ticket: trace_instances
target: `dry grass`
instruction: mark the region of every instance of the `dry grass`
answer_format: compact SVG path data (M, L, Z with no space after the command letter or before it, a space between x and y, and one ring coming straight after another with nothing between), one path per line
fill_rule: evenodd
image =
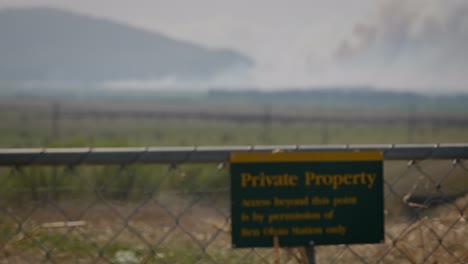
M215 207L210 198L196 199L192 196L172 196L157 197L135 211L137 204L113 202L69 201L22 205L6 208L1 216L0 263L20 263L37 262L48 258L53 262L62 263L115 262L118 252L131 252L139 262L157 263L161 262L176 263L189 263L198 261L202 263L221 262L232 263L243 259L245 263L256 263L262 260L273 261L272 249L245 250L231 249L230 237L229 204L221 202ZM468 228L466 220L468 213L468 194L452 203L425 210L416 219L400 218L386 219L386 243L371 245L358 245L320 246L316 247L317 261L323 263L463 263L468 261ZM281 251L281 263L298 263L304 258L295 248ZM85 225L54 227L44 227L44 223L84 220ZM17 221L22 222L21 229Z

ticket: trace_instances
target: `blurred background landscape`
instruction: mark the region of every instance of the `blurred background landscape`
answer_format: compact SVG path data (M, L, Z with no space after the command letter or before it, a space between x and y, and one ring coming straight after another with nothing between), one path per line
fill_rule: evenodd
M462 1L375 1L321 2L299 1L289 5L280 1L260 1L254 4L240 1L223 5L210 0L195 3L144 1L130 4L125 1L70 1L39 0L35 1L0 1L0 82L1 132L0 147L34 147L188 145L404 143L439 143L466 142L468 121L468 64L468 5Z
M468 143L468 2L464 0L342 0L320 1L242 0L232 1L204 0L190 1L136 0L0 0L0 148L137 147L186 146L279 145L385 144ZM119 262L117 257L127 254L137 263L239 262L254 263L272 261L272 251L230 250L229 173L227 164L123 164L93 165L85 164L34 166L34 157L26 167L9 164L0 168L0 262L35 263L41 260L60 263ZM466 160L391 160L384 163L386 242L377 245L320 247L318 259L338 263L410 262L459 263L468 261L466 220L468 183Z

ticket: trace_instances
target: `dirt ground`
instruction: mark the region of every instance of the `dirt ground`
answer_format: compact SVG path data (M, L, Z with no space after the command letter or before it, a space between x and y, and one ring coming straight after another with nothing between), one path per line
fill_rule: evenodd
M127 202L80 200L56 202L52 201L5 206L0 213L1 232L0 245L0 263L35 263L42 261L49 263L134 263L131 261L151 263L210 263L214 262L257 263L261 261L272 262L274 258L273 249L231 249L229 205L226 201L216 201L210 197L196 196L164 195L147 201ZM454 202L425 210L415 220L407 217L385 219L386 236L385 243L370 245L360 245L320 246L316 247L316 258L319 263L421 263L463 263L468 261L468 224L466 220L468 213L468 195L458 199ZM298 263L304 258L297 249L282 249L279 254L282 263ZM126 261L117 259L125 254L129 256Z

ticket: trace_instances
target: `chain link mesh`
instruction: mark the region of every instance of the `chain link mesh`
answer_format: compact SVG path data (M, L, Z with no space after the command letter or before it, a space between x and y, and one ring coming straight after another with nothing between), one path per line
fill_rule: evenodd
M143 164L137 163L110 165L88 165L79 163L73 165L39 166L28 165L0 167L0 263L250 263L274 263L274 249L231 249L230 218L229 172L227 164L193 164L184 162L161 164ZM319 263L468 263L468 229L467 225L468 187L468 162L464 160L435 160L430 158L425 160L410 160L384 161L385 227L386 236L385 243L368 245L316 246L316 258ZM306 263L303 250L291 248L280 251L281 263Z

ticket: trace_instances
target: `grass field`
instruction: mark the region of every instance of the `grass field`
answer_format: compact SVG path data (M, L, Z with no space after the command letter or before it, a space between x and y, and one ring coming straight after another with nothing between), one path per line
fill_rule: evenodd
M468 142L468 127L465 113L446 113L443 108L438 112L416 112L408 113L403 109L380 109L372 110L356 108L348 109L332 108L322 108L304 103L300 104L258 105L235 101L223 103L216 101L184 99L147 101L77 100L68 99L60 102L44 98L26 99L13 99L0 99L0 147L85 147L151 146L224 145L293 144L387 144L410 143L449 143ZM297 116L314 118L309 121L288 120ZM249 115L257 115L259 120L241 119ZM215 119L205 117L212 112L221 115ZM235 119L231 118L233 114L241 114L240 118ZM280 115L286 118L278 121L274 118ZM456 121L447 124L442 121L452 119ZM317 116L323 116L323 120L316 120ZM386 117L389 122L379 122ZM227 117L223 121L223 112ZM193 114L187 117L183 114Z
M225 167L213 164L166 166L160 165L49 167L0 167L0 263L38 262L48 257L58 263L116 262L120 253L129 252L137 261L151 263L223 262L230 263L257 263L263 259L272 260L272 250L230 250L228 172ZM236 101L223 103L196 99L144 100L103 100L65 99L57 107L56 98L0 98L0 148L37 147L102 147L251 145L379 144L420 143L468 143L468 127L464 122L466 113L443 109L412 111L396 108L374 109L327 107L306 104L252 104ZM468 230L466 226L467 202L466 160L455 166L452 161L434 161L426 160L409 167L407 161L385 162L386 198L386 242L375 246L365 245L352 246L350 252L345 246L318 247L318 262L363 263L356 253L370 262L383 256L384 263L420 262L424 260L433 263L468 261L466 238ZM143 114L153 112L186 113L255 114L266 117L260 121L211 119L203 117L185 117L155 116ZM447 201L441 206L426 208L410 208L402 200L407 194L427 196L441 194L447 197L460 196L454 201ZM321 122L278 122L273 118L278 115L309 116L319 113L329 118ZM48 228L44 224L72 220L85 221L84 226ZM294 262L294 258L288 250L282 253L283 262ZM393 122L368 122L391 115ZM359 117L357 122L338 122L336 116L352 120ZM463 122L440 123L445 119L462 120ZM142 207L137 207L149 197L150 201ZM123 226L134 228L141 236ZM436 245L441 236L443 247ZM441 182L441 188L436 188L436 182ZM157 191L151 192L153 186L158 186ZM216 197L211 192L220 192Z
M415 112L410 115L400 108L371 111L357 107L352 109L324 108L304 103L298 104L281 104L276 108L259 105L247 105L242 101L231 100L223 105L218 101L210 101L193 98L162 100L102 100L88 100L67 98L60 102L46 98L14 98L0 100L0 148L61 147L129 147L158 146L208 146L243 145L301 145L341 144L461 143L468 142L468 125L464 124L463 113L443 112ZM53 171L43 168L30 171L31 177L24 183L18 181L11 183L18 187L27 183L33 197L36 188L49 186L53 179ZM315 114L323 112L325 117L330 117L319 122L277 121L272 117L280 114L293 117L299 115L307 117ZM191 166L188 172L201 182L206 178L210 169L205 166ZM264 120L228 119L231 113L266 115ZM212 119L201 116L168 115L172 113L219 113L221 118ZM145 169L137 169L136 174L145 175L146 179L139 183L132 181L136 188L144 185L153 178ZM398 166L387 166L388 175L397 175L405 166L404 162ZM444 171L452 165L431 162L431 170L437 172L441 167ZM439 120L455 118L455 122L444 124L432 123L430 116L435 116ZM91 175L107 175L106 168L93 168L88 169ZM466 186L465 181L457 176L454 180L450 179L454 187ZM389 117L392 122L379 122L378 117ZM125 180L121 183L112 183L114 187L129 185ZM451 194L463 194L463 188L456 188ZM98 187L100 176L93 178L93 184ZM227 183L222 181L214 185L225 187ZM352 122L339 122L339 120L356 120ZM179 183L174 183L169 187L176 187ZM155 113L164 113L164 115L152 115ZM223 113L228 117L223 121ZM131 180L133 176L125 176ZM68 185L65 181L60 185Z

